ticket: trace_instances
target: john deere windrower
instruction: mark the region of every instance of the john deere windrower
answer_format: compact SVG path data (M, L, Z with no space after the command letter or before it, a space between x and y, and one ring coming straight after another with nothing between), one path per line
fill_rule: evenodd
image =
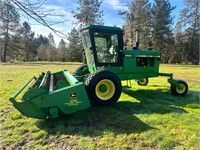
M33 77L18 90L10 99L16 109L17 109L24 115L28 117L44 119L47 118L54 118L64 114L69 114L89 107L92 105L99 105L104 106L113 104L117 102L122 92L122 86L121 81L125 81L136 80L138 84L143 86L148 84L148 78L163 76L169 77L167 81L171 84L171 92L176 95L183 96L188 92L188 86L186 82L182 80L175 80L172 73L159 73L160 53L158 50L143 50L139 49L139 40L136 41L136 47L130 50L124 49L123 38L123 33L121 29L117 27L113 27L92 25L88 25L81 29L82 41L87 62L87 63L78 68L73 75L66 70L54 73L48 72L42 74L37 78ZM18 95L32 82L33 79L34 82L25 93L20 100L16 100Z

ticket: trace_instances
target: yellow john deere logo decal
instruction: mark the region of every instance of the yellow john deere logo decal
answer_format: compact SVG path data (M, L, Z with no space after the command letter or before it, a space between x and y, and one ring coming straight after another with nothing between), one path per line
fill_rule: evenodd
M77 100L78 94L76 92L72 92L70 93L69 94L69 98L70 100L66 103L64 104L70 106L74 106L79 104L83 102Z
M77 93L76 92L72 92L71 94L70 92L70 98L76 98L77 97Z

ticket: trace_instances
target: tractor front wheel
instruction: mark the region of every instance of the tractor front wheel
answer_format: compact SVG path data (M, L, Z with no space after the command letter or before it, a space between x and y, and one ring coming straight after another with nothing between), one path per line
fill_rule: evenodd
M148 78L142 78L144 79L137 80L137 84L142 86L146 86L147 85L149 81L148 82Z
M171 85L170 89L171 89L172 94L173 94L177 95L182 96L186 94L188 90L188 85L185 81L181 80L177 80L178 84L179 82L180 87L181 88L179 88L172 84Z
M121 82L118 76L112 72L104 69L99 69L101 70L98 70L92 74L89 75L85 83L87 91L90 101L92 105L100 105L104 106L113 104L117 102L120 96L122 91L122 87Z

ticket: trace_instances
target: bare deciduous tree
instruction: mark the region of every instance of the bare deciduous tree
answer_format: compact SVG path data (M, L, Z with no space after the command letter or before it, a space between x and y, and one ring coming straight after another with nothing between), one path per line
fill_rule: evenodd
M66 35L62 32L54 28L53 25L59 24L64 22L67 21L67 20L63 18L64 16L65 15L58 11L60 10L50 9L46 8L45 5L46 3L47 5L47 0L36 0L32 1L28 0L0 0L0 4L4 4L8 2L12 4L16 9L18 11L19 15L25 17L30 20L30 19L34 20L41 25L42 25L49 28L51 30L58 35L64 37L62 36L66 37ZM55 18L60 16L61 20L58 20L52 19L50 18Z

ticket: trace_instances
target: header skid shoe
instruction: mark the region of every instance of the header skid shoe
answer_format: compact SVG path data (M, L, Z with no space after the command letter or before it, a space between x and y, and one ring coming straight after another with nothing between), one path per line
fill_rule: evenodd
M24 115L28 117L41 119L50 118L55 118L61 115L66 114L70 114L83 109L90 107L90 104L85 87L83 83L78 81L77 79L66 70L54 73L49 72L43 73L37 78L33 77L26 82L10 99L16 109ZM36 81L28 89L24 94L21 100L17 101L16 99L19 94L34 80Z

